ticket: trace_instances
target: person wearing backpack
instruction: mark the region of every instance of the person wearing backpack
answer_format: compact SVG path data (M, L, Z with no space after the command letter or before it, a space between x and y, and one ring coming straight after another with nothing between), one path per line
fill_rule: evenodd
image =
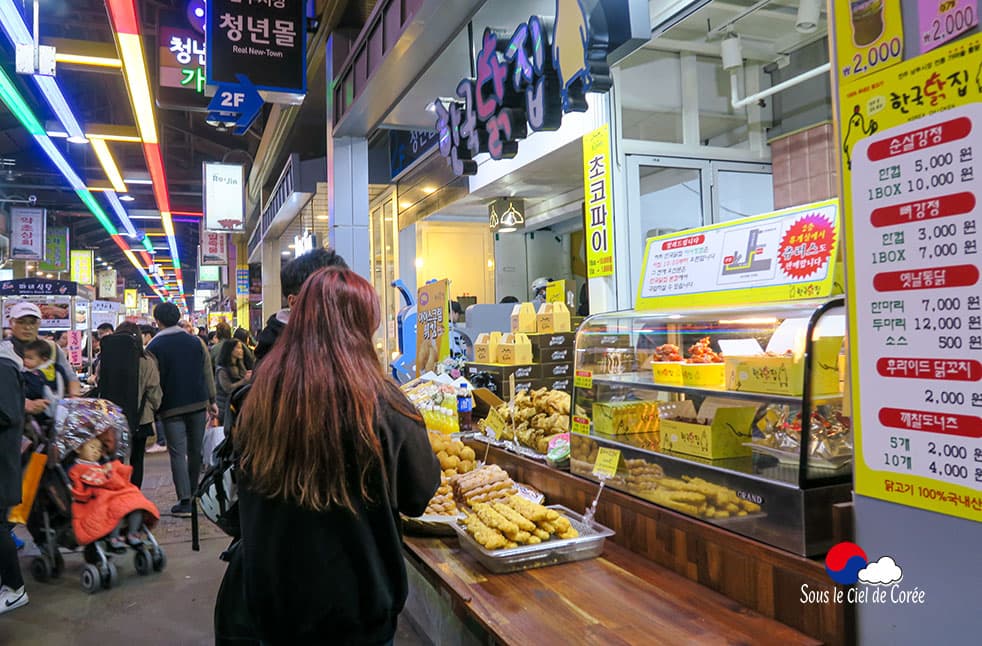
M371 336L381 320L377 293L367 281L350 270L333 267L314 272L301 289L279 341L260 364L231 434L238 456L238 511L242 539L232 558L216 606L216 639L224 608L242 608L221 597L242 594L256 638L267 644L327 643L390 644L409 589L401 547L400 514L420 516L440 483L440 467L429 445L423 420L378 363Z

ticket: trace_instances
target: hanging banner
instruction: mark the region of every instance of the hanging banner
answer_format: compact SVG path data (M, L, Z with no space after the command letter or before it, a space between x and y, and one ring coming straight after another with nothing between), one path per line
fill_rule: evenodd
M11 241L11 260L43 260L45 251L45 233L46 213L45 209L17 207L10 209Z
M77 367L81 366L84 360L83 345L84 331L80 330L70 330L66 332L68 336L67 357L71 365Z
M247 297L249 294L250 283L249 282L249 271L248 267L241 267L236 269L236 297Z
M200 264L203 266L222 266L227 265L229 261L228 244L228 234L211 231L201 231L201 255Z
M831 200L651 238L647 241L636 305L639 310L747 304L827 297L832 294L839 241L838 200Z
M977 158L982 159L977 133L982 129L982 89L978 74L982 66L982 35L973 35L839 89L839 112L849 118L843 135L843 194L846 223L850 354L856 494L982 522L982 258L980 254L982 175L976 177Z
M137 309L138 305L138 291L135 289L125 289L124 292L124 305L127 310L133 310Z
M306 92L306 0L249 0L209 0L206 5L207 62L206 67L207 84L238 83L237 74L246 74L256 89L267 92L266 101L296 103Z
M95 329L101 324L108 323L115 328L118 322L118 316L120 304L116 302L104 301L94 301L91 303L92 323L92 328Z
M85 285L91 285L95 283L94 268L94 252L90 250L70 250L70 275L73 282Z
M840 82L847 82L851 79L884 69L901 61L904 49L904 35L900 0L852 0L848 3L842 2L836 10L835 23L837 36L836 47L838 65L837 72Z
M69 246L70 237L68 227L51 227L47 229L45 240L45 259L39 263L38 269L45 272L54 273L69 272Z
M979 13L978 0L918 0L918 17L920 52L925 53L945 43L977 26L979 21Z
M97 275L98 281L98 298L108 298L112 299L117 298L117 272L113 269L99 271Z
M583 137L583 175L584 183L587 278L610 276L614 274L613 215L611 193L611 159L609 126L606 124Z
M449 282L445 279L424 285L418 289L417 307L418 315L417 321L416 358L416 374L419 376L434 369L440 363L450 356L449 331L450 314L449 309L449 302L447 297Z
M245 177L243 164L205 163L203 165L204 201L204 210L203 227L205 231L224 232L243 231L245 226Z

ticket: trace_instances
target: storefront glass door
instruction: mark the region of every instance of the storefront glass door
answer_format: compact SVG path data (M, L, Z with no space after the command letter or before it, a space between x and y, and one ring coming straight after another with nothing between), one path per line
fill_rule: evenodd
M399 292L390 285L397 278L398 258L398 233L395 215L395 192L390 192L372 205L371 212L371 254L373 270L372 275L373 284L379 296L382 316L382 322L375 335L376 351L383 366L387 366L398 351L398 333L397 314L403 304Z

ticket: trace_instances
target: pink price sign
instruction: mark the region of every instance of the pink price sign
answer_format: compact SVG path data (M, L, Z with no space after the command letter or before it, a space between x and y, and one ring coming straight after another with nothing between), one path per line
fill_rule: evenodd
M83 350L82 346L83 338L83 331L77 330L72 330L67 332L69 340L67 350L68 358L71 365L76 366L81 366L83 362Z
M949 41L975 27L979 21L978 0L918 0L918 9L920 53L929 51Z

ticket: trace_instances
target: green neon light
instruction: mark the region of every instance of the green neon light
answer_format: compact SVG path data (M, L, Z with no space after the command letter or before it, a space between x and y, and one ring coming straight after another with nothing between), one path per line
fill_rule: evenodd
M31 135L42 135L46 134L44 129L11 80L7 75L3 69L0 69L0 96L13 114L18 119Z
M154 250L152 243L147 236L142 239L143 246L147 252L152 253Z
M80 189L75 192L82 201L89 209L106 231L112 236L118 235L118 231L112 223L108 216L91 193L86 189Z

